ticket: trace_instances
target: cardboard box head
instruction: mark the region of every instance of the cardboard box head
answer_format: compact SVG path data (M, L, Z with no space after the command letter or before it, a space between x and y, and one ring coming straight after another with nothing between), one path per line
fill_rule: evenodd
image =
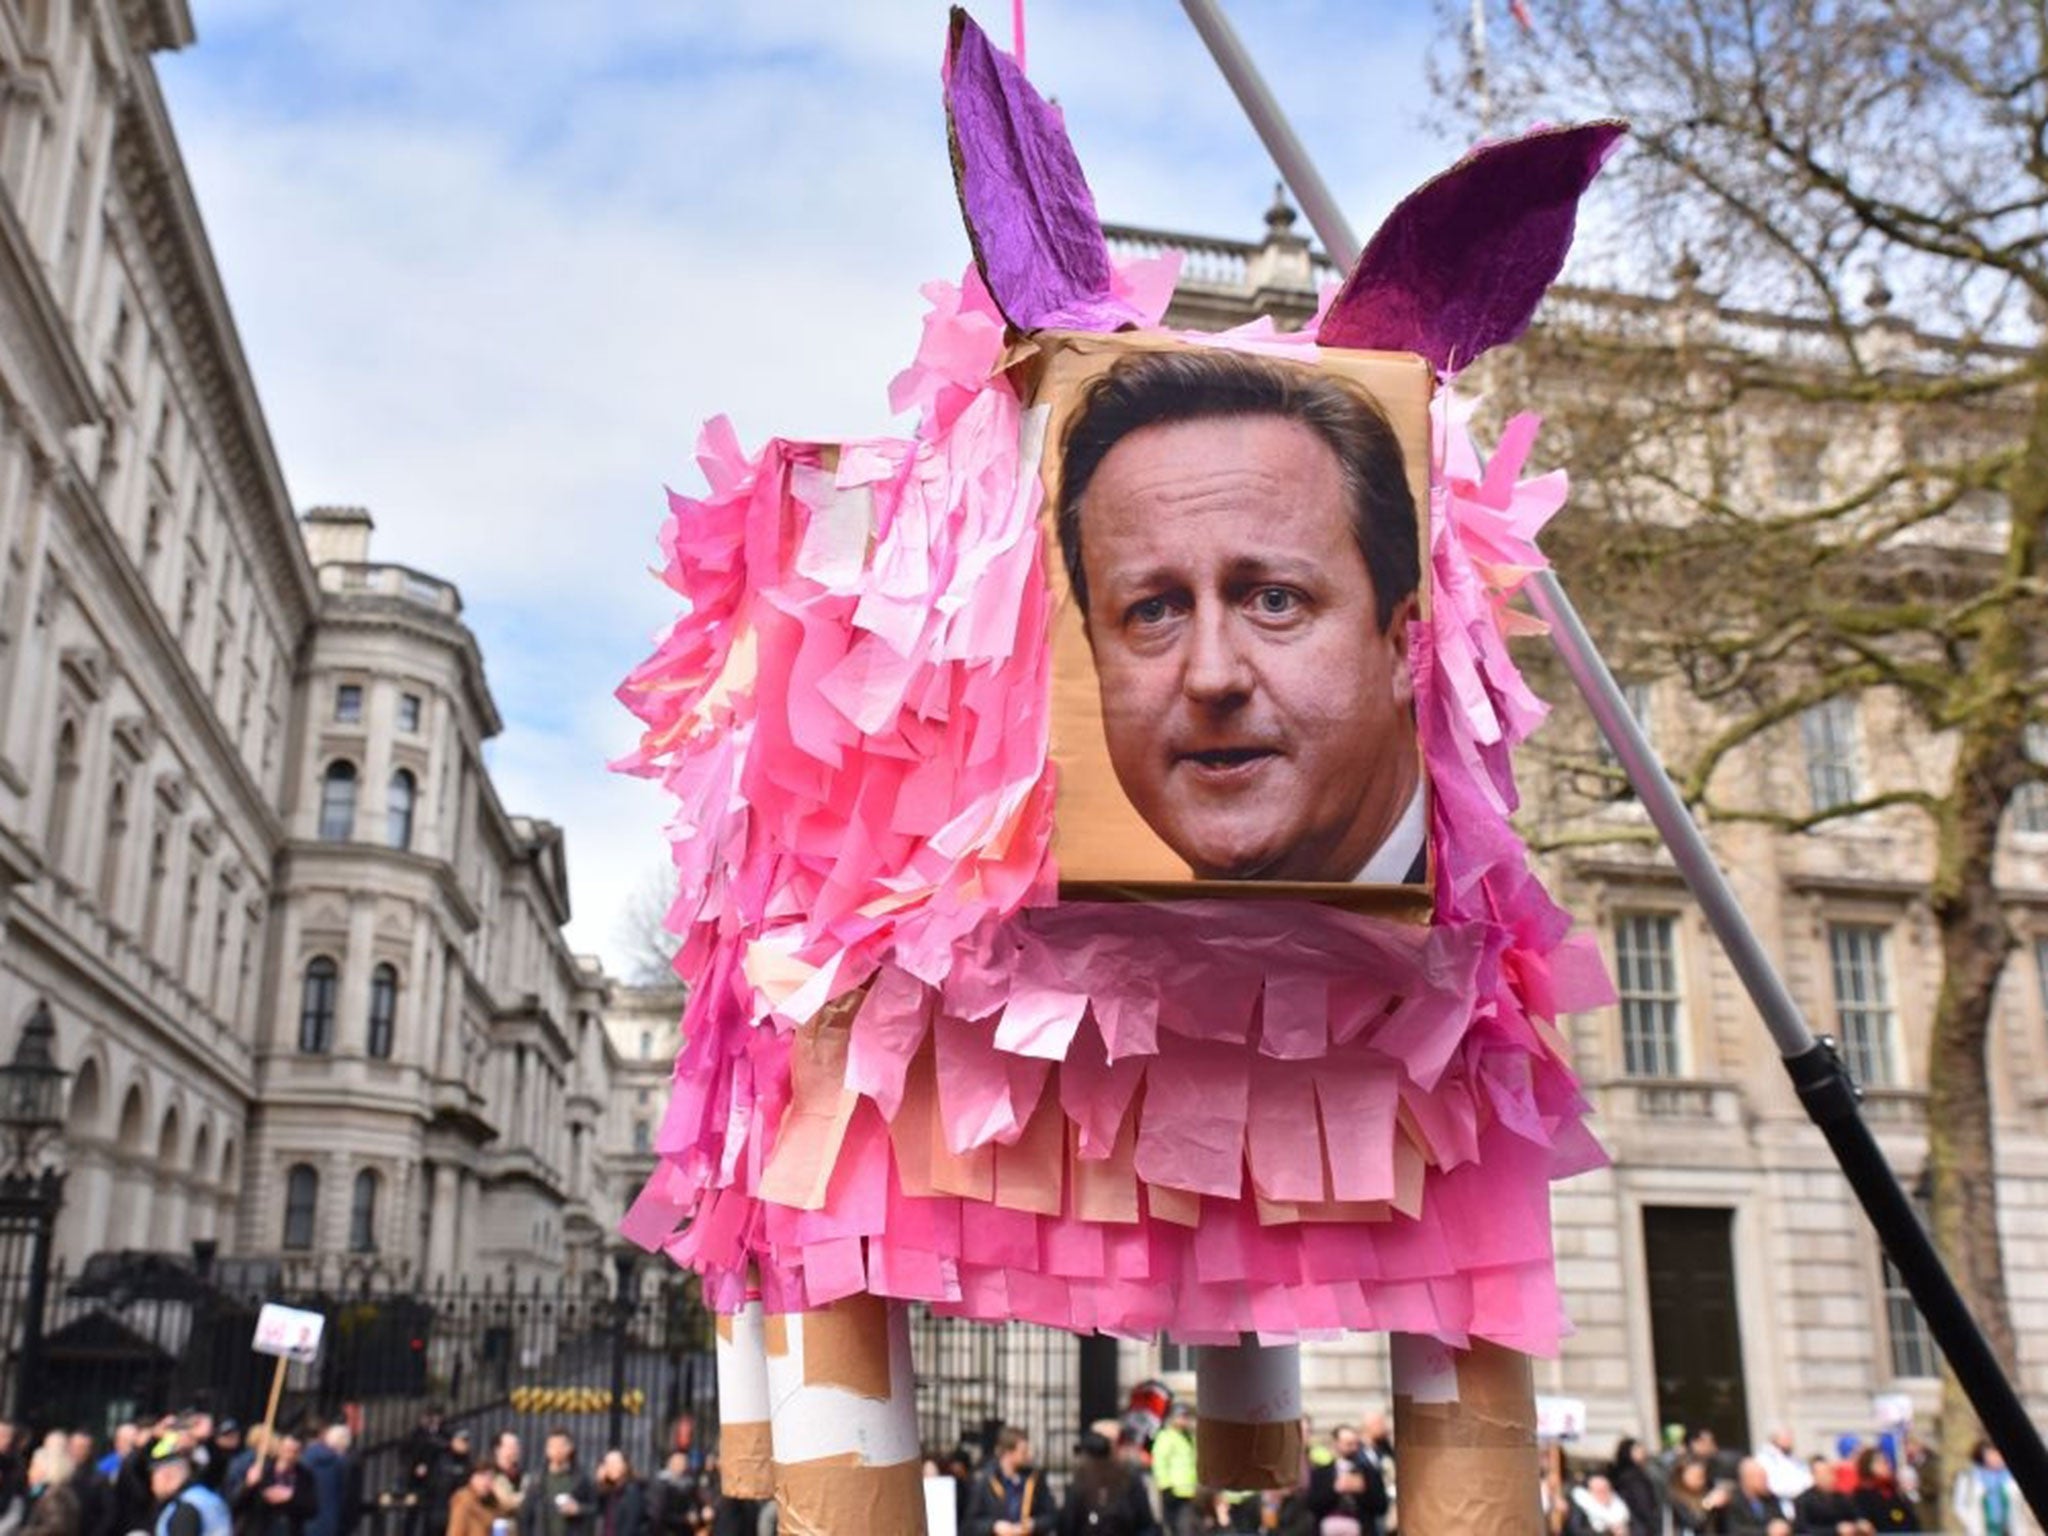
M1054 602L1052 755L1058 777L1054 844L1064 889L1169 896L1292 895L1380 909L1428 910L1428 790L1415 725L1408 625L1427 614L1430 368L1415 355L1286 348L1287 356L1189 342L1156 333L1104 335L1053 332L1034 337L1032 403L1045 409L1043 527Z

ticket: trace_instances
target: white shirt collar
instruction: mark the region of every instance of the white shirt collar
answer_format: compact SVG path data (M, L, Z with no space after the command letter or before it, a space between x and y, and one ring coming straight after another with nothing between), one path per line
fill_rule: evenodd
M1423 777L1418 775L1417 783L1403 814L1390 833L1352 882L1358 884L1398 884L1404 881L1423 849L1427 833L1426 800Z

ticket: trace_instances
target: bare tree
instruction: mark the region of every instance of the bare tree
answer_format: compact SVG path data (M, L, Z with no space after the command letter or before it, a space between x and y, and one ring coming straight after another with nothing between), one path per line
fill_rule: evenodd
M614 934L626 968L626 979L633 984L646 986L672 984L677 980L672 964L681 940L666 927L666 916L675 896L675 873L666 861L649 868L637 882L616 922Z
M1675 274L1676 298L1575 327L1563 294L1550 335L1604 385L1589 402L1546 401L1568 433L1581 496L1552 553L1622 656L1682 677L1714 725L1673 770L1691 801L1713 818L1759 821L1795 834L1848 817L1922 815L1935 853L1925 876L1943 965L1928 1064L1928 1193L1934 1236L2006 1368L2017 1362L1996 1214L1988 1047L1996 988L2016 941L1992 871L2002 823L2017 792L2042 776L2025 739L2044 720L2042 645L2048 624L2048 356L2039 325L2048 298L2048 8L2038 0L1545 0L1533 36L1497 36L1484 92L1495 122L1617 114L1634 123L1633 145L1610 174L1609 216L1589 229L1603 279L1640 290ZM1743 802L1725 786L1729 759L1826 701L1880 695L1948 750L1936 780L1787 809ZM1944 1383L1943 1460L1956 1468L1975 1429L1952 1375Z

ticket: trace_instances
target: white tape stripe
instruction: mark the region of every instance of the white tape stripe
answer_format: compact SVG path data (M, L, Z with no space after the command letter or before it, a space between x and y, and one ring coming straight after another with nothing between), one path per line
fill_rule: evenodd
M768 1383L775 1461L784 1465L853 1453L869 1466L887 1466L921 1459L907 1313L899 1303L888 1306L891 1396L884 1400L870 1399L840 1388L804 1384L804 1317L798 1313L787 1316L788 1353L768 1359Z
M715 1340L720 1422L731 1424L764 1422L770 1419L769 1377L761 1301L747 1301L731 1318L731 1341L721 1335Z

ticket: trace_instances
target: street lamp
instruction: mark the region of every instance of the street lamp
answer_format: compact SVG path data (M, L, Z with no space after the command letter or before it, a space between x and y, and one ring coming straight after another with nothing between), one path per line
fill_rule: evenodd
M5 1136L8 1163L0 1174L0 1237L11 1245L25 1237L29 1242L28 1286L12 1403L15 1418L36 1401L55 1220L63 1200L64 1174L54 1167L36 1168L39 1151L63 1129L63 1083L70 1074L56 1065L52 1048L55 1032L54 1016L47 1002L39 999L23 1029L11 1061L0 1067L0 1134Z
M54 1018L47 1001L38 1001L21 1034L12 1060L0 1069L0 1130L8 1138L8 1174L33 1175L35 1156L44 1144L60 1132L63 1125L63 1084L69 1073L56 1065L52 1048L55 1032Z

